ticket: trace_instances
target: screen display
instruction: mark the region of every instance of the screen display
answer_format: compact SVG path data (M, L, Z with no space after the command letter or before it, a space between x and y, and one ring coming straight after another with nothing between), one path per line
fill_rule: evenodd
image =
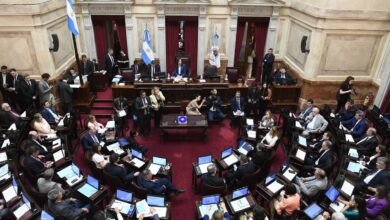
M220 200L220 196L218 195L212 195L210 196L206 196L202 197L202 205L217 204L218 204Z
M131 149L132 156L136 157L140 159L143 159L142 152L136 151L138 150Z
M245 187L238 189L234 191L233 191L232 195L232 199L234 199L245 196L248 194L248 187Z
M121 200L123 201L130 202L132 201L132 193L117 189L116 193L116 197Z
M80 170L73 162L71 166L73 173L74 171L75 175L80 176Z
M23 202L31 209L31 204L27 197L22 193L21 192Z
M167 162L166 158L157 157L153 156L152 161L155 165L156 164L163 166L166 166Z
M164 197L152 196L147 196L147 201L148 205L153 206L159 206L161 207L165 205Z
M299 136L298 137L298 143L303 146L307 146L307 141L305 137Z
M304 213L309 217L312 219L316 218L319 215L323 212L323 210L320 206L315 203L312 204L304 210Z
M202 164L211 163L212 159L212 156L211 155L207 155L207 156L198 157L198 164Z
M54 219L51 215L46 212L47 211L42 210L40 218L42 220L54 220Z
M99 189L99 181L93 177L88 175L87 178L87 183L97 189Z
M232 154L233 150L232 148L229 148L225 150L221 153L221 158L224 158Z
M333 202L337 199L339 195L339 191L333 186L332 186L327 190L326 194L325 194L328 199L332 202Z

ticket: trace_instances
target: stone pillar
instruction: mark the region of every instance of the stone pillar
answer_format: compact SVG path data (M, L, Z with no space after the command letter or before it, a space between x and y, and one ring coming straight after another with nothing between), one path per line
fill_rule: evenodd
M271 15L268 27L267 37L266 42L264 49L264 54L266 54L269 47L270 48L274 48L275 46L276 36L276 32L278 25L279 7L273 7L272 15ZM262 58L257 58L260 59Z
M199 8L199 12L198 29L198 44L197 63L197 75L203 75L204 73L204 67L205 51L207 43L205 38L206 32L205 33L206 27L206 8L207 7L203 6Z
M131 7L129 6L125 6L124 10L125 20L126 33L127 45L128 51L127 51L130 63L134 60L136 56L136 52L134 47L135 45L133 29L134 25L134 20L131 13Z
M94 31L91 16L88 9L88 5L87 7L86 5L81 7L81 12L83 20L85 37L86 40L87 54L88 52L87 56L91 59L89 60L96 59L97 59L96 44L95 42Z
M231 12L230 23L229 38L227 56L228 54L228 67L232 67L234 66L235 50L237 29L238 15L238 7L232 7Z
M378 67L378 71L380 74L380 84L379 89L376 95L374 103L376 105L380 108L386 96L387 92L387 91L390 85L390 62L388 62L390 59L390 34L388 34L386 42L384 47L383 58L381 62L379 69Z
M167 71L166 66L166 38L165 19L165 12L164 7L160 6L157 9L157 28L158 44L156 50L157 48L157 54L159 58L161 71Z

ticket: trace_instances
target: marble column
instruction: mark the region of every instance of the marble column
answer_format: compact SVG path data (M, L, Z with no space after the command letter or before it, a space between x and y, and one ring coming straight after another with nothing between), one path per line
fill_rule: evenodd
M388 89L390 85L390 61L389 63L390 57L390 34L388 34L384 48L384 52L382 56L383 58L381 62L379 69L378 67L378 71L380 74L380 84L379 89L376 95L374 103L376 105L380 108L387 94Z
M134 34L134 20L131 12L131 8L130 6L126 6L124 9L125 21L126 35L128 54L128 56L131 64L133 60L134 60L136 56L136 52L134 47L135 43Z
M273 7L272 15L271 15L268 27L266 43L264 49L265 50L264 53L265 55L267 52L268 48L274 48L275 46L276 36L276 32L278 25L279 7Z
M236 38L237 31L238 13L238 8L236 7L232 7L231 12L230 20L230 24L228 48L228 53L227 51L228 59L228 67L233 67L234 65L235 52Z
M157 12L157 35L158 37L157 54L159 58L161 71L167 71L166 66L166 38L165 19L165 12L164 7L158 7Z
M87 55L91 60L93 59L97 59L96 44L95 42L94 31L92 22L91 15L88 9L88 6L82 6L81 11L82 16L83 20L85 37L87 46Z
M203 75L204 73L203 69L204 69L205 50L206 48L207 43L205 38L206 32L205 34L206 26L206 7L204 6L199 8L198 30L198 43L197 62L197 75Z

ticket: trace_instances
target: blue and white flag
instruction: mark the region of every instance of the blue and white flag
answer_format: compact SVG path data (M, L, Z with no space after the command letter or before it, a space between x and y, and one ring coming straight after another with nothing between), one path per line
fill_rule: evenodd
M154 55L151 47L150 40L149 31L150 30L146 29L144 31L144 40L142 50L142 58L145 64L150 64L154 59Z
M67 19L68 25L69 30L76 36L79 34L79 30L78 27L75 13L74 8L72 2L72 0L66 0Z

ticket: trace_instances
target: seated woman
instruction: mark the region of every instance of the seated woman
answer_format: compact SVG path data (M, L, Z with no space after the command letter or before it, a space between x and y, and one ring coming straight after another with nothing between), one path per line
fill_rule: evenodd
M93 128L97 130L97 131L104 128L104 125L98 122L97 121L95 116L93 115L89 115L88 117L87 124L88 128Z
M49 123L44 119L40 113L35 113L33 119L32 124L32 128L37 131L40 136L47 136L56 137L56 131L52 129L51 128Z
M189 115L201 115L201 112L199 110L202 106L204 103L206 99L204 98L199 106L198 103L201 99L201 96L196 94L195 99L194 99L187 105L186 110L186 114Z
M101 148L100 144L94 144L92 150L93 154L92 155L92 160L95 164L98 169L102 169L107 165L108 161L108 156L102 155L101 152Z
M278 132L278 128L275 126L270 129L270 130L261 141L257 144L256 149L252 156L252 160L257 167L262 167L262 166L267 160L271 155L272 151L273 151L278 139L279 139Z
M275 122L273 117L273 113L269 110L268 109L265 113L265 114L259 123L259 129L265 130L269 130L270 129L274 126Z
M351 220L356 220L365 219L367 213L366 206L366 202L363 197L357 196L353 196L349 202L341 199L338 199L338 201L345 204L345 206L342 210L342 212L346 219Z
M300 200L301 196L297 193L297 188L291 183L287 185L283 191L281 191L279 197L274 199L273 200L270 207L271 213L271 220L272 218L273 220L272 215L273 217L275 210L279 216L280 215L284 214L288 216L291 216L294 212L295 210L299 210L300 206Z
M375 196L371 196L367 201L367 216L373 218L377 217L377 216L385 211L389 204L388 198L387 195L387 190L385 186L381 185L377 187L376 190Z

